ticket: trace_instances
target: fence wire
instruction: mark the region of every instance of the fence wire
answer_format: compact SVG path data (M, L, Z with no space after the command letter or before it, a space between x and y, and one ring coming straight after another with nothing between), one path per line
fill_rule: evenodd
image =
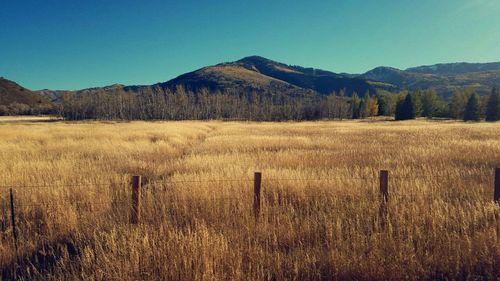
M99 186L126 185L130 184L130 182L98 182L94 183L68 183L70 184L56 183L50 184L48 183L31 185L17 184L5 184L0 185L0 188L6 189L29 188L40 188L63 187L76 187ZM148 183L145 184L168 184L191 183L202 183L225 182L252 182L255 180L251 178L242 178L236 179L232 178L220 179L190 180L151 179L144 177ZM458 178L463 181L483 180L487 175L460 176L452 175L437 176L419 175L389 175L389 179L405 179L409 180L426 179L449 179L454 181ZM355 177L336 176L338 177L312 178L268 178L262 177L262 181L272 182L287 181L324 181L347 180L355 180L359 181L364 180L378 180L379 176Z
M127 186L131 183L126 181L120 182L111 182L77 183L70 183L66 184L60 183L49 184L47 183L30 185L8 184L0 185L0 201L10 200L8 194L4 195L1 191L2 188L9 192L11 188L14 194L21 193L27 194L34 191L38 188L55 188L59 187L63 188L80 187L112 187ZM249 183L254 182L254 179L246 178L232 178L210 179L186 180L169 180L165 178L157 178L150 179L146 177L143 186L152 186L155 192L162 192L171 191L170 189L159 189L154 187L161 186L166 188L170 185L188 183ZM268 178L262 177L262 183L297 182L303 183L308 182L354 181L374 181L369 185L373 185L368 190L375 194L379 177L371 176L360 177L330 176L332 177L314 178ZM415 200L418 198L426 199L432 197L441 200L451 191L442 192L436 188L424 191L412 189L399 190L391 187L390 196L394 198L411 198ZM16 206L27 208L32 207L86 204L90 206L125 205L130 204L130 200L124 200L118 201L114 200L107 202L90 202L86 200L78 201L69 199L68 203L59 203L55 202L47 203L32 203L16 202ZM271 195L267 194L269 189L263 191L263 196L276 196L281 199L292 198L315 198L356 196L357 197L366 197L370 194L361 194L355 195L351 194L329 193L309 194L305 193L289 194L284 195L282 190L273 190ZM411 181L425 179L447 179L457 182L457 176L442 175L432 176L417 174L410 175L389 175L389 181L394 180L398 181L403 180ZM194 201L240 200L246 196L218 197L190 197L184 198L173 196L168 200L185 201ZM493 192L477 189L471 192L466 192L461 194L460 198L475 196L491 196ZM462 182L483 181L487 175L466 175L458 177ZM119 195L129 194L127 190Z

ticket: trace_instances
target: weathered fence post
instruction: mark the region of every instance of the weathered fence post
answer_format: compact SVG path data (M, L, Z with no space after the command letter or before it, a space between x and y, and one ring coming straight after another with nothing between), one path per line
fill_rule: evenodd
M384 170L383 170L381 171L380 172L380 194L383 200L383 201L387 202L388 200L389 193L388 186L388 171Z
M10 201L11 215L12 231L15 249L17 254L18 250L17 233L17 232L15 220L15 212L14 201L13 192L11 188L10 191Z
M1 211L1 215L2 217L0 219L1 229L2 235L0 238L1 241L3 239L3 235L6 230L7 226L8 216L6 209L7 210L5 205L6 199L5 199L2 197L0 197Z
M380 194L381 198L379 212L379 216L382 230L383 228L384 230L386 223L388 210L387 212L387 205L389 198L388 178L389 174L387 170L382 170L381 169L379 178L380 182Z
M254 175L254 193L253 210L256 221L257 220L260 214L261 204L261 182L262 176L261 172L255 172Z
M138 224L140 219L140 194L141 184L141 176L133 176L131 185L132 189L132 203L131 210L130 223L133 224Z
M500 204L500 167L497 167L495 171L494 191L494 201L498 204Z

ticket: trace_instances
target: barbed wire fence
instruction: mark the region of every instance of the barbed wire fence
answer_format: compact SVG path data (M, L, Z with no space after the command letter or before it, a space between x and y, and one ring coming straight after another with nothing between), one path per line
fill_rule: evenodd
M159 198L153 195L168 191L175 192L170 186L195 183L207 184L211 183L224 184L224 183L249 185L253 183L253 189L248 189L246 198L240 194L236 194L220 196L196 196L192 194L187 197L171 196L168 200L172 203L217 202L241 202L245 198L245 203L251 205L250 209L257 223L261 214L262 204L269 203L280 206L279 202L284 202L288 200L299 201L304 199L315 200L323 200L331 198L344 196L350 200L356 200L363 196L377 201L380 205L378 215L383 227L387 219L388 203L394 200L413 200L417 198L427 200L439 199L444 201L444 197L435 195L436 190L427 190L426 194L419 190L398 190L397 186L403 182L430 180L434 181L445 179L449 181L471 183L484 180L491 177L484 175L462 175L457 180L457 175L427 175L423 174L405 175L389 175L389 171L381 171L378 177L372 175L360 176L333 176L313 178L268 178L262 177L262 173L256 172L253 178L232 178L185 180L170 180L166 177L149 179L141 176L133 176L130 182L117 182L55 183L51 184L47 183L29 185L17 184L0 184L0 230L4 236L7 232L11 232L13 244L17 252L18 244L19 228L16 228L16 210L22 210L62 206L73 206L78 211L84 213L101 211L106 208L113 208L122 207L127 214L129 224L136 225L141 223L141 210L147 208L155 208L161 204L165 205L165 197ZM38 202L24 202L23 197L19 200L15 195L27 195L45 188L109 187L123 187L122 194L109 200L97 200L93 199L79 200L73 198L69 201L59 202L45 200ZM280 184L285 186L290 183L299 184L323 182L327 184L339 182L359 181L361 186L370 186L364 190L357 190L358 193L344 194L328 192L320 192L311 188L311 193L295 193L280 189L262 189L262 182L266 185ZM484 199L488 197L500 205L500 168L496 168L492 190L471 188L469 193L463 194L472 198L480 196ZM389 182L397 187L389 189ZM149 201L143 199L149 193ZM141 206L143 203L152 203L154 204ZM378 191L373 187L378 183ZM275 199L279 204L270 202ZM132 196L127 199L123 196ZM459 197L456 201L464 199Z

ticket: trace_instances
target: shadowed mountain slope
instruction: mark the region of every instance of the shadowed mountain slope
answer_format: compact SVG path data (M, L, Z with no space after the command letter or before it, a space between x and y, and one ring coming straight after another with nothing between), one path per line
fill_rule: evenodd
M32 106L39 104L47 103L48 101L40 95L25 88L12 81L6 79L0 76L0 105L9 105L13 103L19 103L26 104Z

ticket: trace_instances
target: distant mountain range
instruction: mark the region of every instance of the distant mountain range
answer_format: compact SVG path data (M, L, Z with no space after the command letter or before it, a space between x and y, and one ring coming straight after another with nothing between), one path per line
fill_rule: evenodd
M493 87L500 85L500 62L495 63L462 63L440 64L429 66L423 66L411 68L404 70L388 67L378 67L358 76L362 78L385 82L395 86L399 89L406 89L414 91L420 89L435 89L442 97L448 97L452 94L454 90L464 88L472 88L480 94L485 94L490 92Z
M447 97L451 95L454 90L462 88L473 88L480 94L490 93L492 87L500 85L500 62L492 63L454 63L415 67L404 70L388 67L379 67L362 74L336 73L319 69L288 65L257 56L250 56L237 61L208 66L179 76L166 82L149 85L127 86L119 84L103 87L98 87L69 92L77 95L101 91L121 91L139 93L153 88L174 89L179 86L195 91L205 88L211 91L247 91L270 94L278 91L286 93L292 96L314 93L321 95L325 95L345 89L346 95L351 95L354 91L361 95L367 92L373 93L378 90L393 92L404 90L423 90L433 88L442 96ZM51 90L30 91L8 80L1 78L0 83L0 104L7 104L14 101L26 103L41 102L48 100L58 102L65 91Z

